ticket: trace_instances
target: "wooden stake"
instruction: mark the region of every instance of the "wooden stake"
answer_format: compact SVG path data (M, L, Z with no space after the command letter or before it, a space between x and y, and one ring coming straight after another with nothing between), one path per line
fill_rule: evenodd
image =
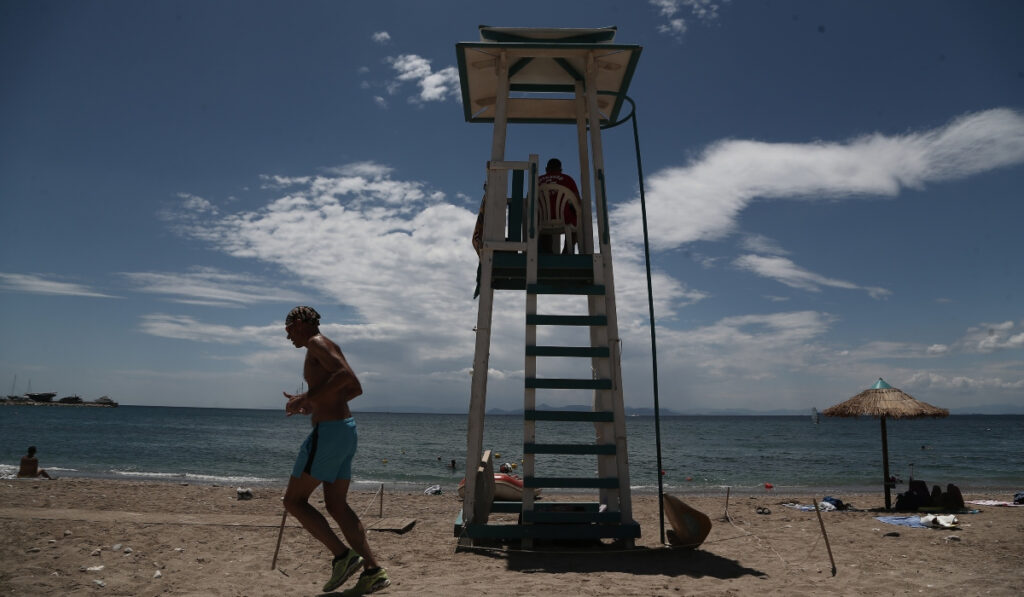
M832 567L831 568L832 576L836 576L837 570L830 546L826 531L823 522L818 505L818 503L813 497L812 499L819 522Z
M282 518L276 545L273 557L271 569L272 570L276 569L276 564L277 558L283 535L283 531L285 524L287 516L287 510L284 511Z
M380 494L379 517L383 519L383 512L384 490L384 484L382 483L379 490Z
M727 492L725 504L725 511L722 520L727 521L729 520L728 510L728 506L731 487L727 487Z

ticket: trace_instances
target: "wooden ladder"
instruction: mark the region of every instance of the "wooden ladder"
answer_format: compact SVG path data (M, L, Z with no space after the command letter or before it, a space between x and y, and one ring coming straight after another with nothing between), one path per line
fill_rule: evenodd
M538 253L537 201L537 156L531 154L529 162L490 162L489 172L508 169L513 175L513 199L525 203L522 213L525 224L510 217L507 239L486 243L481 262L481 295L470 419L468 462L475 462L482 450L482 425L494 290L522 290L526 292L523 472L523 502L494 502L487 506L474 501L489 500L481 477L467 478L467 497L473 486L472 511L459 516L454 531L462 540L489 539L520 539L527 549L535 539L588 540L609 538L624 541L629 548L640 534L640 526L632 519L624 411L610 254L605 235L600 254L560 255ZM537 408L537 391L586 390L593 391L593 410L584 412ZM538 377L538 361L548 358L589 359L589 375L579 378ZM537 422L547 427L593 425L594 441L571 443L538 439ZM590 476L568 476L545 460L560 455L596 457ZM568 301L578 304L579 313L555 314L538 312L538 296L585 297ZM575 494L597 490L597 500L580 502L536 501L534 491L544 489L568 490ZM538 344L538 329L545 338L557 338L557 330L587 328L590 341L584 346L559 343ZM520 513L517 524L487 523L490 512Z

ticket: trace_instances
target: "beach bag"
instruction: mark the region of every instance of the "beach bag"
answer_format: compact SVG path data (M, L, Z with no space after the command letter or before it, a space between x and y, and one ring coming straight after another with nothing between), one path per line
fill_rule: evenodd
M1017 492L1014 496L1014 504L1024 504L1024 491L1020 491L1022 492Z
M827 496L823 498L823 501L831 504L838 510L844 510L848 507L840 499L831 497L832 496Z

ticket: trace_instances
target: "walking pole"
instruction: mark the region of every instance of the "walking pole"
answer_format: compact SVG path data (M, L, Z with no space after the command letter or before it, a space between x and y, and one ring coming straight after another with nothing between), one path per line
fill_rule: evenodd
M815 508L825 543L832 567L831 569L832 577L836 575L837 571L827 535L820 512L817 501L813 498L812 498Z
M277 542L274 553L272 563L271 570L274 570L276 567L276 562L283 535L283 532L287 515L287 510L285 509L282 517L278 535Z

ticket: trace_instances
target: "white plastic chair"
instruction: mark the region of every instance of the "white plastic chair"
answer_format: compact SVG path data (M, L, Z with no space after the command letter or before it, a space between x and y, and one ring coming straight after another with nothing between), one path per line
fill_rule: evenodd
M578 225L569 223L565 220L564 215L566 205L571 205L579 222L581 215L580 201L572 191L565 186L554 183L545 183L538 186L538 226L541 234L557 237L565 234L566 239L572 238L579 243Z

